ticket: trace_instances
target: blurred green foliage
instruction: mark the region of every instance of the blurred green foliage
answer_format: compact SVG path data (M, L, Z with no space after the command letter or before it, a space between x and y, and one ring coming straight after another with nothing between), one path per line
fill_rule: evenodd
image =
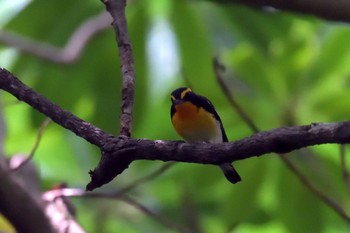
M238 5L223 5L205 1L165 0L141 1L130 1L127 7L129 30L134 53L136 73L136 94L133 130L133 137L155 139L179 139L172 128L169 117L169 93L177 87L190 84L195 91L211 99L221 116L229 138L233 141L253 133L231 107L217 83L212 65L213 57L217 56L227 69L225 81L237 100L262 131L283 126L345 120L349 119L350 91L350 28L345 24L325 22L311 17L276 11L258 11ZM244 181L236 185L230 185L216 167L192 164L178 164L154 180L135 189L130 194L141 203L177 224L188 226L192 224L187 212L192 209L192 215L197 215L198 225L203 232L258 232L348 232L349 225L316 197L295 177L275 155L268 155L235 163ZM52 63L29 54L20 53L4 44L0 44L0 65L11 71L24 82L59 105L108 132L118 134L121 72L114 32L111 27L97 35L89 42L77 62L65 65ZM62 47L73 32L82 22L104 10L103 4L94 0L63 1L59 0L29 2L23 9L15 8L6 16L11 18L2 28L33 39ZM99 150L64 129L52 123L46 131L34 159L41 173L43 190L58 182L65 181L72 187L84 187L89 180L87 171L95 167L99 158ZM119 201L103 200L75 199L80 223L90 232L174 232L125 203ZM337 145L323 145L292 153L289 156L319 188L349 210L349 197L342 179ZM6 127L5 153L9 156L18 153L29 153L34 143L39 126L45 118L23 103L16 103L13 97L3 93L2 98ZM159 168L164 163L152 161L138 161L114 181L102 188L103 192L115 190ZM158 40L160 51L150 50L149 43L154 28L160 22L166 22L166 28L176 43L166 40ZM162 72L154 73L149 61L158 56L170 53L179 63L167 60L171 75L166 80ZM157 64L159 70L166 65ZM0 221L0 231L3 225Z

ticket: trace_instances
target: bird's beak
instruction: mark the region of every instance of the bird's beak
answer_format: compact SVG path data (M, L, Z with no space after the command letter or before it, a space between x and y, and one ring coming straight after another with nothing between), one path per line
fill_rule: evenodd
M173 105L179 105L185 102L183 101L185 100L180 99L176 99L173 101Z

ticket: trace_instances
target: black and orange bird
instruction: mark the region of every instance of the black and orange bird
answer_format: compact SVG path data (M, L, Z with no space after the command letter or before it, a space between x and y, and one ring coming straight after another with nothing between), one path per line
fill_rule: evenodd
M187 142L200 142L217 143L228 142L228 141L222 122L212 103L205 97L196 94L189 87L182 87L173 91L171 95L171 121L177 133ZM242 180L234 168L231 163L225 163L220 165L220 167L228 180L234 184Z

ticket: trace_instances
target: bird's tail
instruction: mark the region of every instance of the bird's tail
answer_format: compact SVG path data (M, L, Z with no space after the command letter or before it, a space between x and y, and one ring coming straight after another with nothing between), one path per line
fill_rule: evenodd
M220 167L222 170L224 174L228 181L229 181L234 184L242 180L241 179L241 178L237 171L234 168L231 163L223 163L225 164L221 164Z

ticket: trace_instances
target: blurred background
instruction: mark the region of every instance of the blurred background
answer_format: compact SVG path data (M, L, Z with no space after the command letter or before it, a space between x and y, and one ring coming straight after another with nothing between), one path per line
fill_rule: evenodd
M326 21L310 16L278 11L271 8L259 10L236 4L224 4L213 1L158 0L128 1L127 16L136 69L136 87L132 137L152 139L179 140L170 123L170 92L180 86L191 86L194 91L209 98L214 104L221 117L230 141L246 137L254 133L231 106L217 80L213 67L213 58L217 58L224 67L223 80L235 99L262 131L284 126L348 120L350 101L350 27L346 24ZM57 104L108 132L117 135L119 131L121 72L115 35L102 2L94 0L60 1L0 0L0 66L10 71L25 83ZM315 195L291 172L277 155L271 154L234 163L244 181L236 185L229 184L216 166L179 163L151 180L143 182L128 192L138 203L164 218L172 224L189 228L193 233L264 232L286 233L291 232L349 232L349 222L328 206ZM96 167L100 154L98 148L51 122L43 134L33 160L39 171L43 191L62 181L71 187L84 189L89 180L88 170ZM177 232L162 224L158 217L151 216L122 200L73 198L73 203L77 210L77 219L86 231L100 233ZM350 209L348 180L344 180L338 145L322 145L290 153L288 157L310 182L346 210ZM40 126L46 118L7 93L1 91L1 129L3 137L2 153L9 157L18 154L29 154L35 143ZM97 191L113 192L159 169L165 163L158 161L137 161L113 181ZM0 219L0 231L13 232L5 219Z

